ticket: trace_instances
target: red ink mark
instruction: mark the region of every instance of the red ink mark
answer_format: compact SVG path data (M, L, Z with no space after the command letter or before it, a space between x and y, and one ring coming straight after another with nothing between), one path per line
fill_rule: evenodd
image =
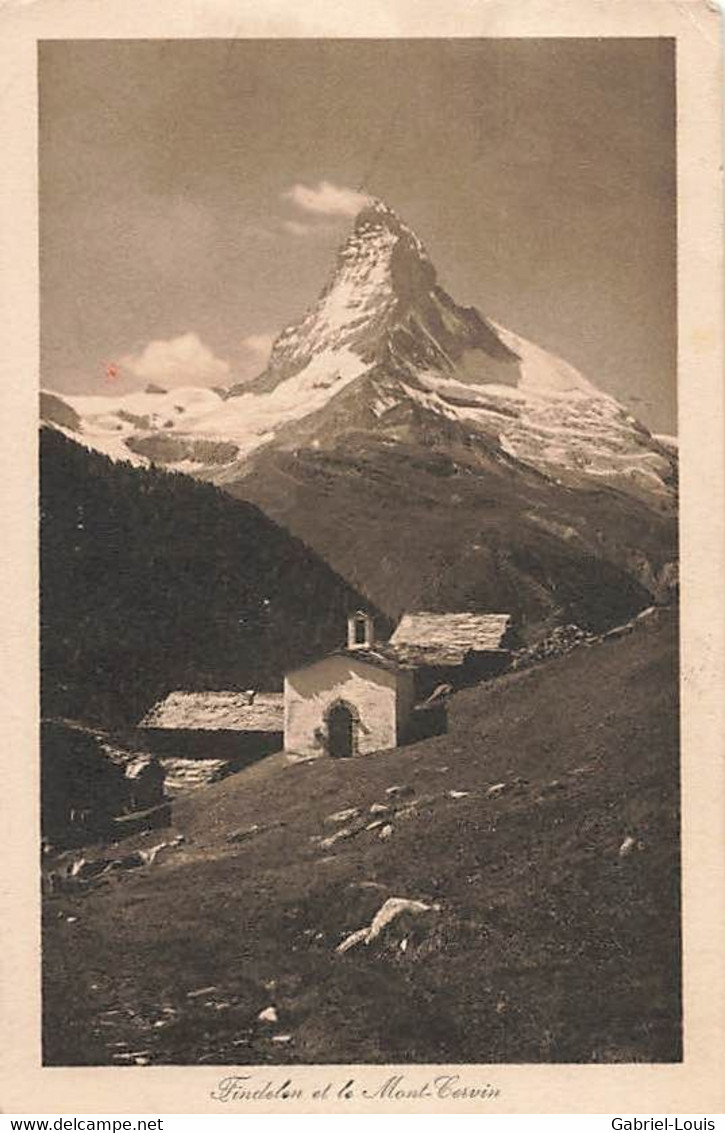
M118 377L119 371L117 366L114 362L110 362L106 364L106 376L108 380L114 380Z

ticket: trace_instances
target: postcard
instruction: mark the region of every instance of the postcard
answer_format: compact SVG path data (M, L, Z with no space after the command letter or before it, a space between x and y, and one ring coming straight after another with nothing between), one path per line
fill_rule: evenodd
M5 513L6 769L5 1061L2 1106L9 1112L708 1112L723 1108L723 760L724 561L721 91L720 12L710 3L541 2L332 5L141 3L36 2L5 7L3 116L8 142L1 198Z

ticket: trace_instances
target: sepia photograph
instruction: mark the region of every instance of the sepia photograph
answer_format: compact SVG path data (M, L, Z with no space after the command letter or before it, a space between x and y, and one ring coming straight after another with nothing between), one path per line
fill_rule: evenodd
M677 243L675 42L668 38L44 40L38 43L39 127L42 1056L45 1067L218 1066L224 1083L232 1066L307 1064L678 1063L682 1058L678 636Z

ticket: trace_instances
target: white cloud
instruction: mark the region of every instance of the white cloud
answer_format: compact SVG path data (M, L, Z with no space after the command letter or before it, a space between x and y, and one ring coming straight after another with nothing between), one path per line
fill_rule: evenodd
M243 339L241 345L249 351L266 359L271 351L275 335L264 333L250 335Z
M289 200L305 211L319 215L340 216L354 216L371 200L367 195L352 189L335 185L327 181L320 181L316 187L310 187L297 183L281 194L282 198Z
M285 230L298 237L305 237L314 233L318 226L306 224L295 220L286 220L282 222L282 226Z
M328 223L321 221L310 223L303 222L296 220L283 220L280 225L284 230L299 238L304 238L325 235L329 232L337 230L337 225L333 223Z
M194 385L210 386L223 383L229 378L230 367L227 362L216 357L194 331L169 340L153 340L139 353L127 355L120 359L120 366L141 380L158 383L166 388Z

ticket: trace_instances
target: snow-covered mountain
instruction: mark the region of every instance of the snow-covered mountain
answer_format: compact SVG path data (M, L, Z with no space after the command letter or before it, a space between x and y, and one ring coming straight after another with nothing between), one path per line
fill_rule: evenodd
M674 572L677 457L671 439L655 437L619 403L564 361L449 296L419 238L383 202L373 201L359 214L323 291L301 320L277 336L266 370L250 383L223 389L150 389L119 398L46 395L46 420L77 440L116 459L153 463L215 481L233 494L250 499L324 555L335 568L391 613L416 602L447 607L496 602L507 611L522 605L532 621L576 615L575 592L587 591L589 608L597 605L596 589L626 597L618 615L669 589ZM412 523L425 535L413 538Z
M150 460L193 474L226 480L239 472L250 453L289 434L289 426L323 410L353 384L368 377L368 410L384 429L389 414L412 402L431 415L459 423L505 454L572 488L605 483L665 509L672 503L675 466L671 446L652 435L620 405L565 362L472 309L458 306L437 282L436 271L418 237L383 203L375 201L360 213L323 293L300 322L283 330L274 343L268 368L255 381L226 390L180 389L161 393L155 387L116 399L105 396L75 396L62 399L78 417L83 442L111 456L144 463ZM67 428L67 424L50 415L50 421Z

